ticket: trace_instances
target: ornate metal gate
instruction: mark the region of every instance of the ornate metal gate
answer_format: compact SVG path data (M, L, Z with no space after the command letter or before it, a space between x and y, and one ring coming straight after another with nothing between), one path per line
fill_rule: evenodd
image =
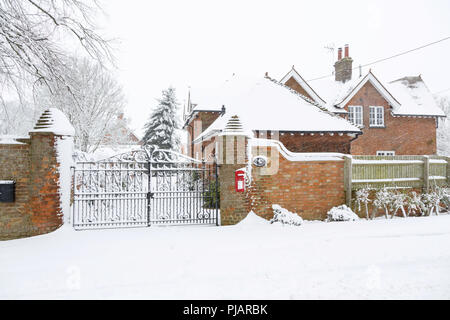
M107 159L95 162L83 161L77 162L74 168L73 181L73 224L76 229L131 227L149 226L153 224L175 225L192 224L219 224L219 191L216 163L207 163L193 159L172 151L153 148L143 148L143 149L121 154Z

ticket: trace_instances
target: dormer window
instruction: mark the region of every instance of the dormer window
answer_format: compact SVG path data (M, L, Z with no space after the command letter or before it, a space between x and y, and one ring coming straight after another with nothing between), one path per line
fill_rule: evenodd
M370 106L370 118L369 116L370 122L369 121L370 127L384 127L384 108L381 106Z
M349 106L348 109L348 120L355 125L359 127L362 127L363 125L363 107L361 106Z

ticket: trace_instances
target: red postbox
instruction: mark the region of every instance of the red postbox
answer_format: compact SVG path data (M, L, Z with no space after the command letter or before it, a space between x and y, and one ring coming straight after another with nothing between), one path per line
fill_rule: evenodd
M245 171L243 170L236 170L235 173L235 188L236 192L244 192L245 190Z

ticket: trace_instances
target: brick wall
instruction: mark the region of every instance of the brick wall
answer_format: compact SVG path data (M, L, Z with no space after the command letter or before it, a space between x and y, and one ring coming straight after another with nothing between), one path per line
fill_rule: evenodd
M63 224L63 219L61 209L59 187L59 165L56 152L55 144L58 137L51 133L31 133L29 140L21 140L26 144L0 144L0 180L16 180L16 198L14 203L0 203L0 240L5 240L32 236L47 233L55 230Z
M351 139L354 138L345 134L343 135L335 134L332 136L329 134L313 134L315 135L307 134L303 135L299 133L285 133L281 132L279 138L279 139L285 146L289 150L293 152L332 152L350 154Z
M392 117L388 103L379 93L369 81L361 89L347 104L344 109L348 110L348 105L358 105L363 106L363 135L359 136L351 145L351 153L357 155L376 155L376 151L395 151L397 155L431 155L436 154L436 123L434 118L402 117ZM385 128L369 128L369 106L384 106Z
M273 168L279 168L268 175L267 167L263 168L252 167L252 175L251 186L243 193L236 193L235 188L235 171L246 166L245 164L221 164L219 175L220 181L221 219L223 225L236 224L246 217L247 213L252 210L258 215L268 220L273 217L272 205L277 204L289 210L298 214L303 218L309 220L322 220L326 218L326 214L332 207L341 205L345 203L344 171L344 159L331 160L295 161L286 159L277 147L253 147L252 156L263 155L267 156L269 160L268 165ZM237 155L237 150L233 148L235 158ZM273 163L278 160L278 164Z
M15 202L11 203L0 203L0 240L18 237L23 237L34 232L35 229L32 223L31 218L29 202L30 170L30 151L29 144L0 144L0 180L11 180L16 181Z
M344 176L344 161L289 161L280 154L278 172L273 175L261 175L261 168L252 167L252 185L250 194L253 211L264 218L269 219L273 217L272 205L277 204L289 210L298 214L303 218L309 220L322 220L326 218L326 214L331 208L345 203ZM271 147L267 152L262 148L259 149L264 153L278 152L275 148Z

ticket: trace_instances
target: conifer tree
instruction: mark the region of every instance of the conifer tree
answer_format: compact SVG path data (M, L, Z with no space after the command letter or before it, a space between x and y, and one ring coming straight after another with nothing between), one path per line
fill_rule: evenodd
M149 145L156 146L161 149L178 150L180 141L176 134L176 129L179 128L176 116L178 105L175 94L175 89L171 87L162 91L162 99L157 99L158 104L150 116L149 120L145 126L145 134L143 139L144 145Z

